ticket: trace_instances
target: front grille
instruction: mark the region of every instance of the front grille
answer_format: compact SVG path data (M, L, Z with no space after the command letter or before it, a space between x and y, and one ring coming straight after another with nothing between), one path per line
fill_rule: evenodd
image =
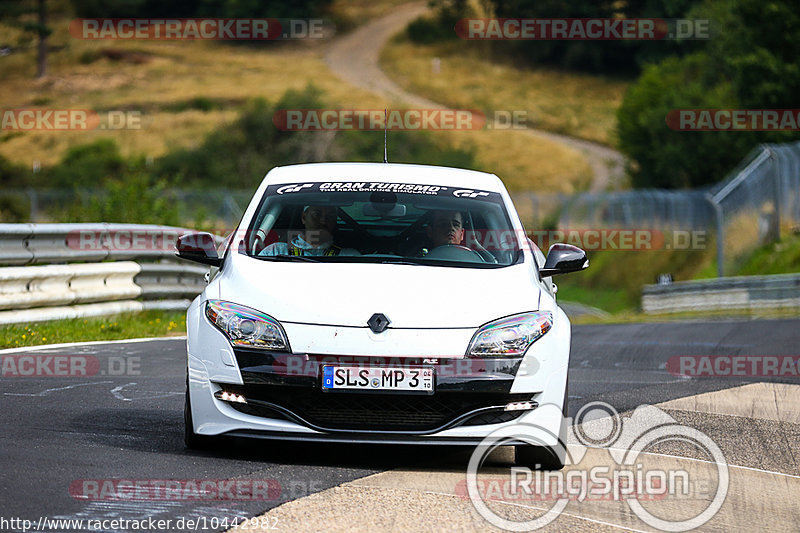
M228 404L236 410L245 414L267 418L281 420L290 420L292 419L280 411L266 406L251 404L232 403Z
M380 394L362 393L325 393L316 390L254 386L250 385L233 391L243 394L251 404L230 404L234 408L246 413L271 418L286 418L273 409L257 403L266 402L283 407L309 423L322 429L381 431L423 431L436 429L473 410L493 406L502 406L510 402L531 400L531 394L490 394L438 392L432 395ZM467 422L471 425L503 422L517 417L522 412L491 412L471 417Z
M497 424L507 422L514 420L523 414L526 411L517 410L513 411L493 410L493 411L482 413L469 418L461 425L467 426Z

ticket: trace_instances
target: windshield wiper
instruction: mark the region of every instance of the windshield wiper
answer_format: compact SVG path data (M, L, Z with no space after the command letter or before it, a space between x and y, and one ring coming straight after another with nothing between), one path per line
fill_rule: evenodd
M390 264L407 265L422 266L423 263L407 260L391 259L386 259L384 260L380 260L381 264Z
M319 259L312 257L308 256L304 256L298 255L299 256L284 254L278 254L280 255L264 256L258 256L258 258L263 259L281 261L290 261L313 262L319 262Z

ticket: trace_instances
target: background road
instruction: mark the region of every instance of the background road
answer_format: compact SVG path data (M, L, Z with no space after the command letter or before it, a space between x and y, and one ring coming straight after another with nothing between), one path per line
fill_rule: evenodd
M96 377L5 377L0 380L0 423L3 429L0 439L0 506L3 516L38 520L39 516L89 518L150 518L253 516L282 503L375 473L395 468L425 469L430 466L464 472L470 453L459 450L400 447L232 442L228 449L208 454L184 450L182 439L182 413L185 372L185 341L178 338L137 342L103 343L15 353L93 355L101 363ZM677 355L799 355L800 319L739 322L726 321L588 326L575 326L570 376L570 415L591 400L604 400L623 412L645 403L652 404L741 385L746 379L690 379L672 376L664 369L668 358ZM263 502L89 502L70 497L69 484L80 479L275 479L282 487L281 499ZM708 433L736 464L799 475L795 446L800 440L797 425L749 421L679 410L673 416ZM109 375L122 367L120 361L139 363L126 375ZM742 453L742 439L754 442L763 449Z
M386 14L332 41L325 57L326 63L333 72L346 83L376 93L393 102L399 102L416 108L435 109L445 109L445 107L421 96L404 91L381 70L379 63L379 54L389 39L400 32L413 20L429 10L424 3L412 3L400 6ZM608 188L617 189L624 178L625 158L619 151L604 145L565 135L534 129L519 130L519 134L529 136L531 144L544 140L562 144L578 151L585 156L592 170L593 176L590 192L602 192Z

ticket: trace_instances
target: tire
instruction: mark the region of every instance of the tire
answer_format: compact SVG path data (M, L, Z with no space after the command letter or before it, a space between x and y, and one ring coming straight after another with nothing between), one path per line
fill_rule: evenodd
M552 448L540 446L526 445L515 445L515 465L522 466L535 470L547 470L554 471L563 469L565 463Z
M525 445L515 445L515 465L522 466L535 470L561 470L565 466L567 437L567 425L566 420L568 411L567 406L569 385L567 380L562 410L562 421L559 431L559 442L563 444L564 449L543 446Z
M191 410L191 402L189 393L188 378L187 376L184 410L184 443L186 448L197 450L211 450L215 449L219 446L221 438L214 436L199 435L194 432L192 415Z

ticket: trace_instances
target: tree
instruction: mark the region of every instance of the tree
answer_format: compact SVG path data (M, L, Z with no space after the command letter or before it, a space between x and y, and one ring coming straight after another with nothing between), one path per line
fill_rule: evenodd
M22 29L25 37L33 33L38 38L37 49L37 66L36 77L40 78L46 75L46 71L48 47L47 40L52 31L47 25L48 13L46 0L22 0L17 2L4 1L0 6L0 18L12 25Z
M37 79L46 75L47 50L47 38L51 32L50 31L47 26L47 9L46 0L38 0L38 23L35 30L38 35L38 40Z
M630 170L634 187L682 188L701 186L719 181L732 166L738 162L754 141L752 132L700 132L674 131L667 126L665 119L670 110L684 108L735 108L737 99L728 81L718 78L706 67L708 59L705 54L697 53L683 58L673 57L646 68L635 84L630 87L618 112L618 132L620 149L637 163Z
M800 68L795 60L800 54L800 18L792 1L780 0L765 3L757 0L707 0L688 13L688 18L713 20L718 30L700 51L681 57L671 57L648 67L628 91L618 112L618 131L621 150L636 162L632 175L634 185L641 187L695 187L715 182L725 177L728 171L759 142L786 142L800 137L799 132L749 132L745 131L699 132L671 131L664 122L668 112L678 109L795 109L796 95L800 93Z
M496 50L514 53L522 61L530 65L549 64L575 70L603 73L637 74L644 64L662 59L671 55L680 55L693 51L696 43L689 41L659 40L655 41L641 40L520 40L495 43ZM654 18L665 19L681 17L700 0L600 0L490 0L496 16L502 18L599 18L603 19L620 18Z

